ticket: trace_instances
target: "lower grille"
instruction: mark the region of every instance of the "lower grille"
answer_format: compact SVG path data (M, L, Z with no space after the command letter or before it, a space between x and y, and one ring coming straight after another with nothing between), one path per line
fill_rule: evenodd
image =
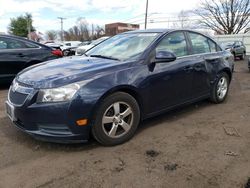
M62 124L39 124L37 125L39 130L45 133L59 135L67 135L72 134L72 133L68 127L66 125Z

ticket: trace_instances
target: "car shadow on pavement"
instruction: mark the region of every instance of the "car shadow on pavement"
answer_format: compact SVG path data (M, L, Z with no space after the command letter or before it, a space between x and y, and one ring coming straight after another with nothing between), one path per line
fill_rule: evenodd
M173 110L171 110L159 115L145 120L141 122L139 127L136 133L136 135L139 134L144 131L144 130L153 126L155 126L159 125L163 123L168 123L173 122L190 115L190 114L195 113L203 108L213 104L210 101L206 100L205 100L193 104L180 107Z

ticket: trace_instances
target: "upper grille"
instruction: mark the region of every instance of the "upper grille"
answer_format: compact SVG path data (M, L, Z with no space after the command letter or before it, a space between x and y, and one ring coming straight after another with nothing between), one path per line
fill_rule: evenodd
M17 92L13 92L12 88L10 88L9 95L9 99L11 103L18 105L22 105L25 101L28 96L28 94L25 94Z
M15 81L14 81L11 86L9 90L9 101L13 104L17 105L21 105L24 104L24 103L28 96L32 91L33 89L29 87L23 86L23 84L18 83Z

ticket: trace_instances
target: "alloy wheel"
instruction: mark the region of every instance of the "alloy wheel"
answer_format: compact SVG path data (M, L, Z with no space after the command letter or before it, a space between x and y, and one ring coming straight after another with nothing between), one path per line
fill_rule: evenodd
M102 121L102 128L104 132L108 137L113 138L119 138L128 133L132 126L134 117L133 111L131 109L130 105L124 102L115 102L115 103L108 107L103 116Z
M224 99L225 95L226 96L228 88L228 82L226 78L225 77L221 77L218 83L217 88L217 95L220 100Z

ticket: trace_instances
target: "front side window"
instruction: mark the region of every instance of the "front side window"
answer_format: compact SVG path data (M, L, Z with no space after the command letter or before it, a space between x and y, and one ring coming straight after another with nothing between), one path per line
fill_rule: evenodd
M192 44L193 54L199 54L206 53L210 53L210 47L208 42L208 38L196 33L189 33L190 39Z
M159 44L156 49L156 52L161 51L168 51L173 52L176 56L177 57L185 56L188 55L187 43L183 32L177 32L169 34L159 43Z
M1 37L0 40L0 49L7 49L7 44Z
M0 40L0 49L15 49L30 48L35 48L39 47L35 45L27 42L23 42L19 40L15 40L10 38L5 38L1 37Z

